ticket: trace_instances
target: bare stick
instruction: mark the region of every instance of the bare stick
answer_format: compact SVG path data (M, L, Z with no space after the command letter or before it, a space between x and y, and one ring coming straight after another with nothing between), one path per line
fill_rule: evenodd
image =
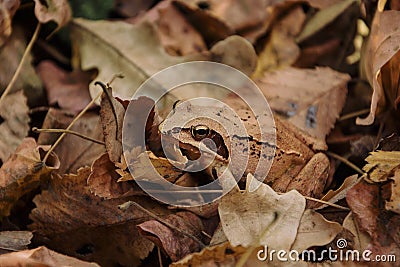
M336 159L341 161L341 162L345 164L354 170L358 173L362 175L363 175L366 173L363 171L358 167L345 158L335 153L328 151L325 152L325 153L330 156Z
M361 110L350 113L344 115L339 118L338 117L338 121L342 121L356 117L369 113L370 109L364 109L362 110Z
M34 132L39 132L58 133L63 133L75 135L89 141L91 141L98 144L105 145L105 142L97 140L88 136L82 134L78 132L64 129L42 129L35 127L33 127L32 130Z
M29 43L26 48L17 68L10 82L4 91L0 98L0 106L7 94L10 92L14 85L18 77L27 58L38 36L41 27L41 23L38 23L35 30L33 35Z
M201 247L202 248L206 247L206 246L203 242L193 235L184 231L169 223L150 211L146 209L137 203L133 201L129 201L121 205L119 205L119 209L124 210L128 209L130 206L134 206L147 214L154 219L158 221L168 227L192 239L198 243Z

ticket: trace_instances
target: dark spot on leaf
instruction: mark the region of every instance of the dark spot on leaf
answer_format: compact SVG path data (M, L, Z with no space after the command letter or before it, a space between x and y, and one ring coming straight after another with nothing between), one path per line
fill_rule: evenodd
M317 124L316 118L317 110L317 106L310 106L307 111L306 118L306 126L309 128L315 128Z
M92 244L84 244L84 245L80 247L80 248L76 250L76 253L84 256L86 255L93 254L94 252L94 245Z
M228 248L225 249L225 254L228 255L234 254L234 251L232 249Z
M210 4L206 1L199 1L197 4L197 6L201 9L205 10L209 10L210 8Z

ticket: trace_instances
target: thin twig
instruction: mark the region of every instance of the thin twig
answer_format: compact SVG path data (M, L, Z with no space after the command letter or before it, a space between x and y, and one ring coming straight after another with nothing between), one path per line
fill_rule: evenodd
M30 41L26 48L17 68L11 80L6 88L0 98L0 107L5 98L6 97L13 87L18 77L27 58L38 36L41 27L41 23L38 23Z
M359 168L359 167L352 163L350 161L343 157L335 153L328 151L325 152L325 153L330 156L336 159L341 161L341 162L345 164L354 170L358 173L362 175L363 175L366 173Z
M330 206L343 210L347 211L351 210L349 208L345 207L332 203L330 203L330 202L319 199L314 198L306 196L304 196L305 199L316 202L324 204Z
M42 129L35 127L33 127L32 130L34 132L39 132L58 133L63 133L75 135L89 141L91 141L98 144L105 145L105 142L97 140L88 136L82 134L78 132L64 129Z
M91 102L87 104L87 105L73 120L66 129L66 130L70 130L72 127L85 113L97 100L101 95L102 92L101 92L94 98L93 98ZM67 133L62 133L60 136L47 152L42 162L45 163L47 160L50 154L57 146L62 140L66 134Z
M159 262L159 266L162 267L163 267L163 264L161 255L161 251L159 247L157 245L158 258Z
M130 206L134 206L147 214L154 219L158 221L168 227L192 239L198 243L201 247L202 248L206 247L206 246L203 242L193 235L184 231L169 223L150 211L146 209L137 203L133 201L129 201L119 206L120 210L125 210L129 208Z
M342 121L357 117L368 113L370 112L370 109L363 109L361 110L349 113L344 115L339 118L338 117L338 121Z

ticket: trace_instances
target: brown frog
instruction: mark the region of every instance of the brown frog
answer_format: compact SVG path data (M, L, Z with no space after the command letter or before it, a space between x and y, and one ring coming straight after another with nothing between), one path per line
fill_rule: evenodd
M268 184L277 191L284 192L295 189L304 195L318 198L321 197L328 177L329 167L329 161L326 154L312 150L309 137L294 126L287 122L275 117L275 124L269 127L275 127L276 135L274 142L270 142L261 139L257 124L257 120L253 114L241 100L234 96L229 96L224 102L234 108L247 132L246 134L235 132L234 125L238 122L223 113L228 110L218 107L207 107L183 106L177 105L174 114L167 119L171 122L165 127L160 127L163 137L176 139L182 152L190 159L195 160L201 156L200 142L207 139L214 141L214 146L211 150L216 153L215 160L224 163L232 161L231 169L245 161L247 164L243 176L244 177L249 173L254 174L257 170L261 173L268 173L267 177L263 177L264 182ZM202 108L214 109L214 114L221 119L222 123L218 123L216 120L201 116ZM189 112L198 117L189 121L181 126L173 125L188 117ZM260 159L264 159L264 163L259 165ZM231 126L234 133L228 133ZM248 154L248 158L243 156Z

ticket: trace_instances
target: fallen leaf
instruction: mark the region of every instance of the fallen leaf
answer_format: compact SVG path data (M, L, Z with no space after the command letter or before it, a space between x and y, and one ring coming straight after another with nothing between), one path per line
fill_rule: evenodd
M93 71L84 72L79 70L68 73L49 60L45 60L40 62L36 69L36 70L44 85L47 93L47 98L50 105L58 104L60 108L78 113L80 111L91 101L89 90L89 84L93 78Z
M168 54L162 47L156 31L153 25L148 22L144 22L133 25L124 22L98 21L92 21L79 18L72 21L71 26L72 42L78 49L81 60L81 69L99 68L99 74L97 80L107 82L116 74L123 73L124 79L117 79L113 81L114 95L122 99L130 99L137 88L148 78L153 74L169 66L193 60L205 60L206 56L197 55L182 57L175 57ZM92 96L98 94L91 91Z
M361 75L367 79L373 89L369 116L365 118L357 118L356 123L360 125L369 125L373 123L376 115L384 109L387 105L397 107L400 100L398 97L399 93L399 77L400 73L398 67L400 56L399 50L400 30L397 23L392 22L400 22L400 12L395 10L384 11L378 8L372 23L370 34L362 50L360 66Z
M359 230L359 227L356 220L355 219L352 212L350 212L346 217L343 223L343 227L351 232L354 236L354 243L353 248L359 251L363 251L366 249L368 249L368 245L371 243L371 239L368 234L364 232Z
M128 196L133 194L133 185L125 182L118 182L120 177L116 171L116 168L114 163L110 161L109 156L107 153L100 155L100 157L94 161L91 167L91 172L87 180L87 184L91 192L97 196L108 199L117 198Z
M256 72L251 76L254 78L259 78L263 76L265 72L284 68L292 65L300 55L300 49L295 42L294 38L300 31L305 20L306 16L300 6L292 9L273 25L268 40L259 54L258 62Z
M400 214L400 191L399 187L400 183L400 168L397 168L394 172L394 174L392 178L391 178L393 181L391 185L391 195L390 200L386 202L385 207L386 209L397 213Z
M156 1L157 0L115 0L114 3L114 10L119 14L125 17L134 17L142 12L143 12L150 8Z
M20 1L18 0L12 0L10 1L2 1L0 4L1 15L0 16L0 48L12 33L12 19L20 5Z
M393 176L393 172L400 164L400 151L374 151L376 152L371 152L369 156L365 159L368 163L363 167L363 170L368 173L367 179L372 182L382 182L387 181L389 177Z
M29 244L31 243L31 240L33 236L32 232L28 231L1 231L0 234L0 254L3 254L4 252L17 251L27 249Z
M205 242L206 236L202 232L206 230L201 219L191 212L178 212L164 218L164 221L172 225L177 228L182 232L179 232L156 220L152 220L144 222L138 225L141 234L161 247L173 261L179 260L185 256L194 252L200 251L203 247L203 245L197 241ZM191 235L197 238L196 240L182 233L183 232Z
M0 140L0 161L5 162L9 157L21 143L23 139L27 136L29 129L29 123L30 119L28 113L29 109L26 102L27 100L22 91L20 91L15 93L7 95L4 99L4 101L0 107L0 133L1 131ZM12 106L14 108L9 108Z
M306 209L301 219L296 238L293 245L292 244L291 250L295 250L299 252L312 247L317 246L321 246L329 244L336 236L336 235L343 230L340 224L326 220L322 215L315 211L310 209Z
M57 29L61 28L67 24L71 18L72 14L71 9L69 5L67 0L47 0L43 1L39 0L35 0L35 7L34 11L36 16L40 23L46 23L50 21L53 21L57 23Z
M51 153L49 157L45 163L42 162L43 157L48 147L38 146L33 138L25 138L16 150L14 154L4 163L0 169L0 218L4 217L9 215L11 210L14 205L21 197L35 189L44 181L48 179L52 171L59 168L60 162L55 154Z
M87 166L91 166L94 160L95 160L106 151L104 145L99 144L86 140L74 135L67 134L55 149L55 153L60 157L61 165L57 172L61 174L68 173L75 173L80 167ZM78 120L71 129L84 135L95 139L101 141L103 140L102 128L101 128L99 115L94 112L88 112ZM73 119L73 115L61 110L50 108L43 123L42 128L53 128L66 129ZM60 134L48 133L43 132L39 134L38 143L43 144L50 145L54 143ZM75 149L71 149L72 146Z
M112 96L112 87L103 88L108 92L107 93L103 92L101 97L100 108L100 118L104 136L106 149L108 153L110 160L115 163L120 161L122 153L122 126L124 118L125 110L122 104L118 101Z
M91 172L90 167L79 169L77 175L54 176L50 183L49 188L33 199L37 207L31 213L30 217L34 223L28 227L35 231L37 240L51 248L56 248L61 252L84 260L95 261L104 266L114 266L118 264L124 266L137 266L142 258L143 260L153 248L153 244L137 232L136 225L150 219L148 215L139 210L121 211L118 206L130 200L137 203L161 217L170 213L166 208L146 197L134 197L105 200L92 194L86 182Z
M26 29L19 26L15 25L12 33L4 45L0 48L0 62L7 62L7 64L2 64L0 71L0 93L7 87L13 76L21 60L27 45L25 34ZM24 93L27 97L29 106L35 106L43 103L44 92L42 82L35 72L35 70L32 65L33 57L29 52L21 69L21 72L11 90L12 93L23 89Z
M260 79L256 82L268 100L269 104L278 116L290 122L306 133L319 140L325 143L325 137L329 133L340 113L344 105L347 92L347 83L350 79L349 75L337 72L329 68L304 69L288 68L283 70L267 73ZM323 149L323 147L314 147L314 149Z
M269 248L278 250L280 249L289 250L295 240L297 233L297 229L304 211L306 203L304 197L294 190L279 196L272 188L265 184L261 184L253 193L246 190L243 194L238 190L234 190L222 197L218 209L223 229L226 236L230 243L234 246L240 245L245 247L252 246L267 245ZM250 183L251 176L249 174L247 184Z
M162 1L150 10L145 13L143 17L139 19L141 21L146 20L156 25L156 28L161 42L163 46L170 55L180 56L198 53L207 50L207 47L202 37L199 33L188 21L173 3L172 1Z
M0 261L2 266L10 266L33 267L51 267L68 266L91 267L101 267L95 263L86 262L64 255L57 253L42 246L31 250L26 250L0 255Z

